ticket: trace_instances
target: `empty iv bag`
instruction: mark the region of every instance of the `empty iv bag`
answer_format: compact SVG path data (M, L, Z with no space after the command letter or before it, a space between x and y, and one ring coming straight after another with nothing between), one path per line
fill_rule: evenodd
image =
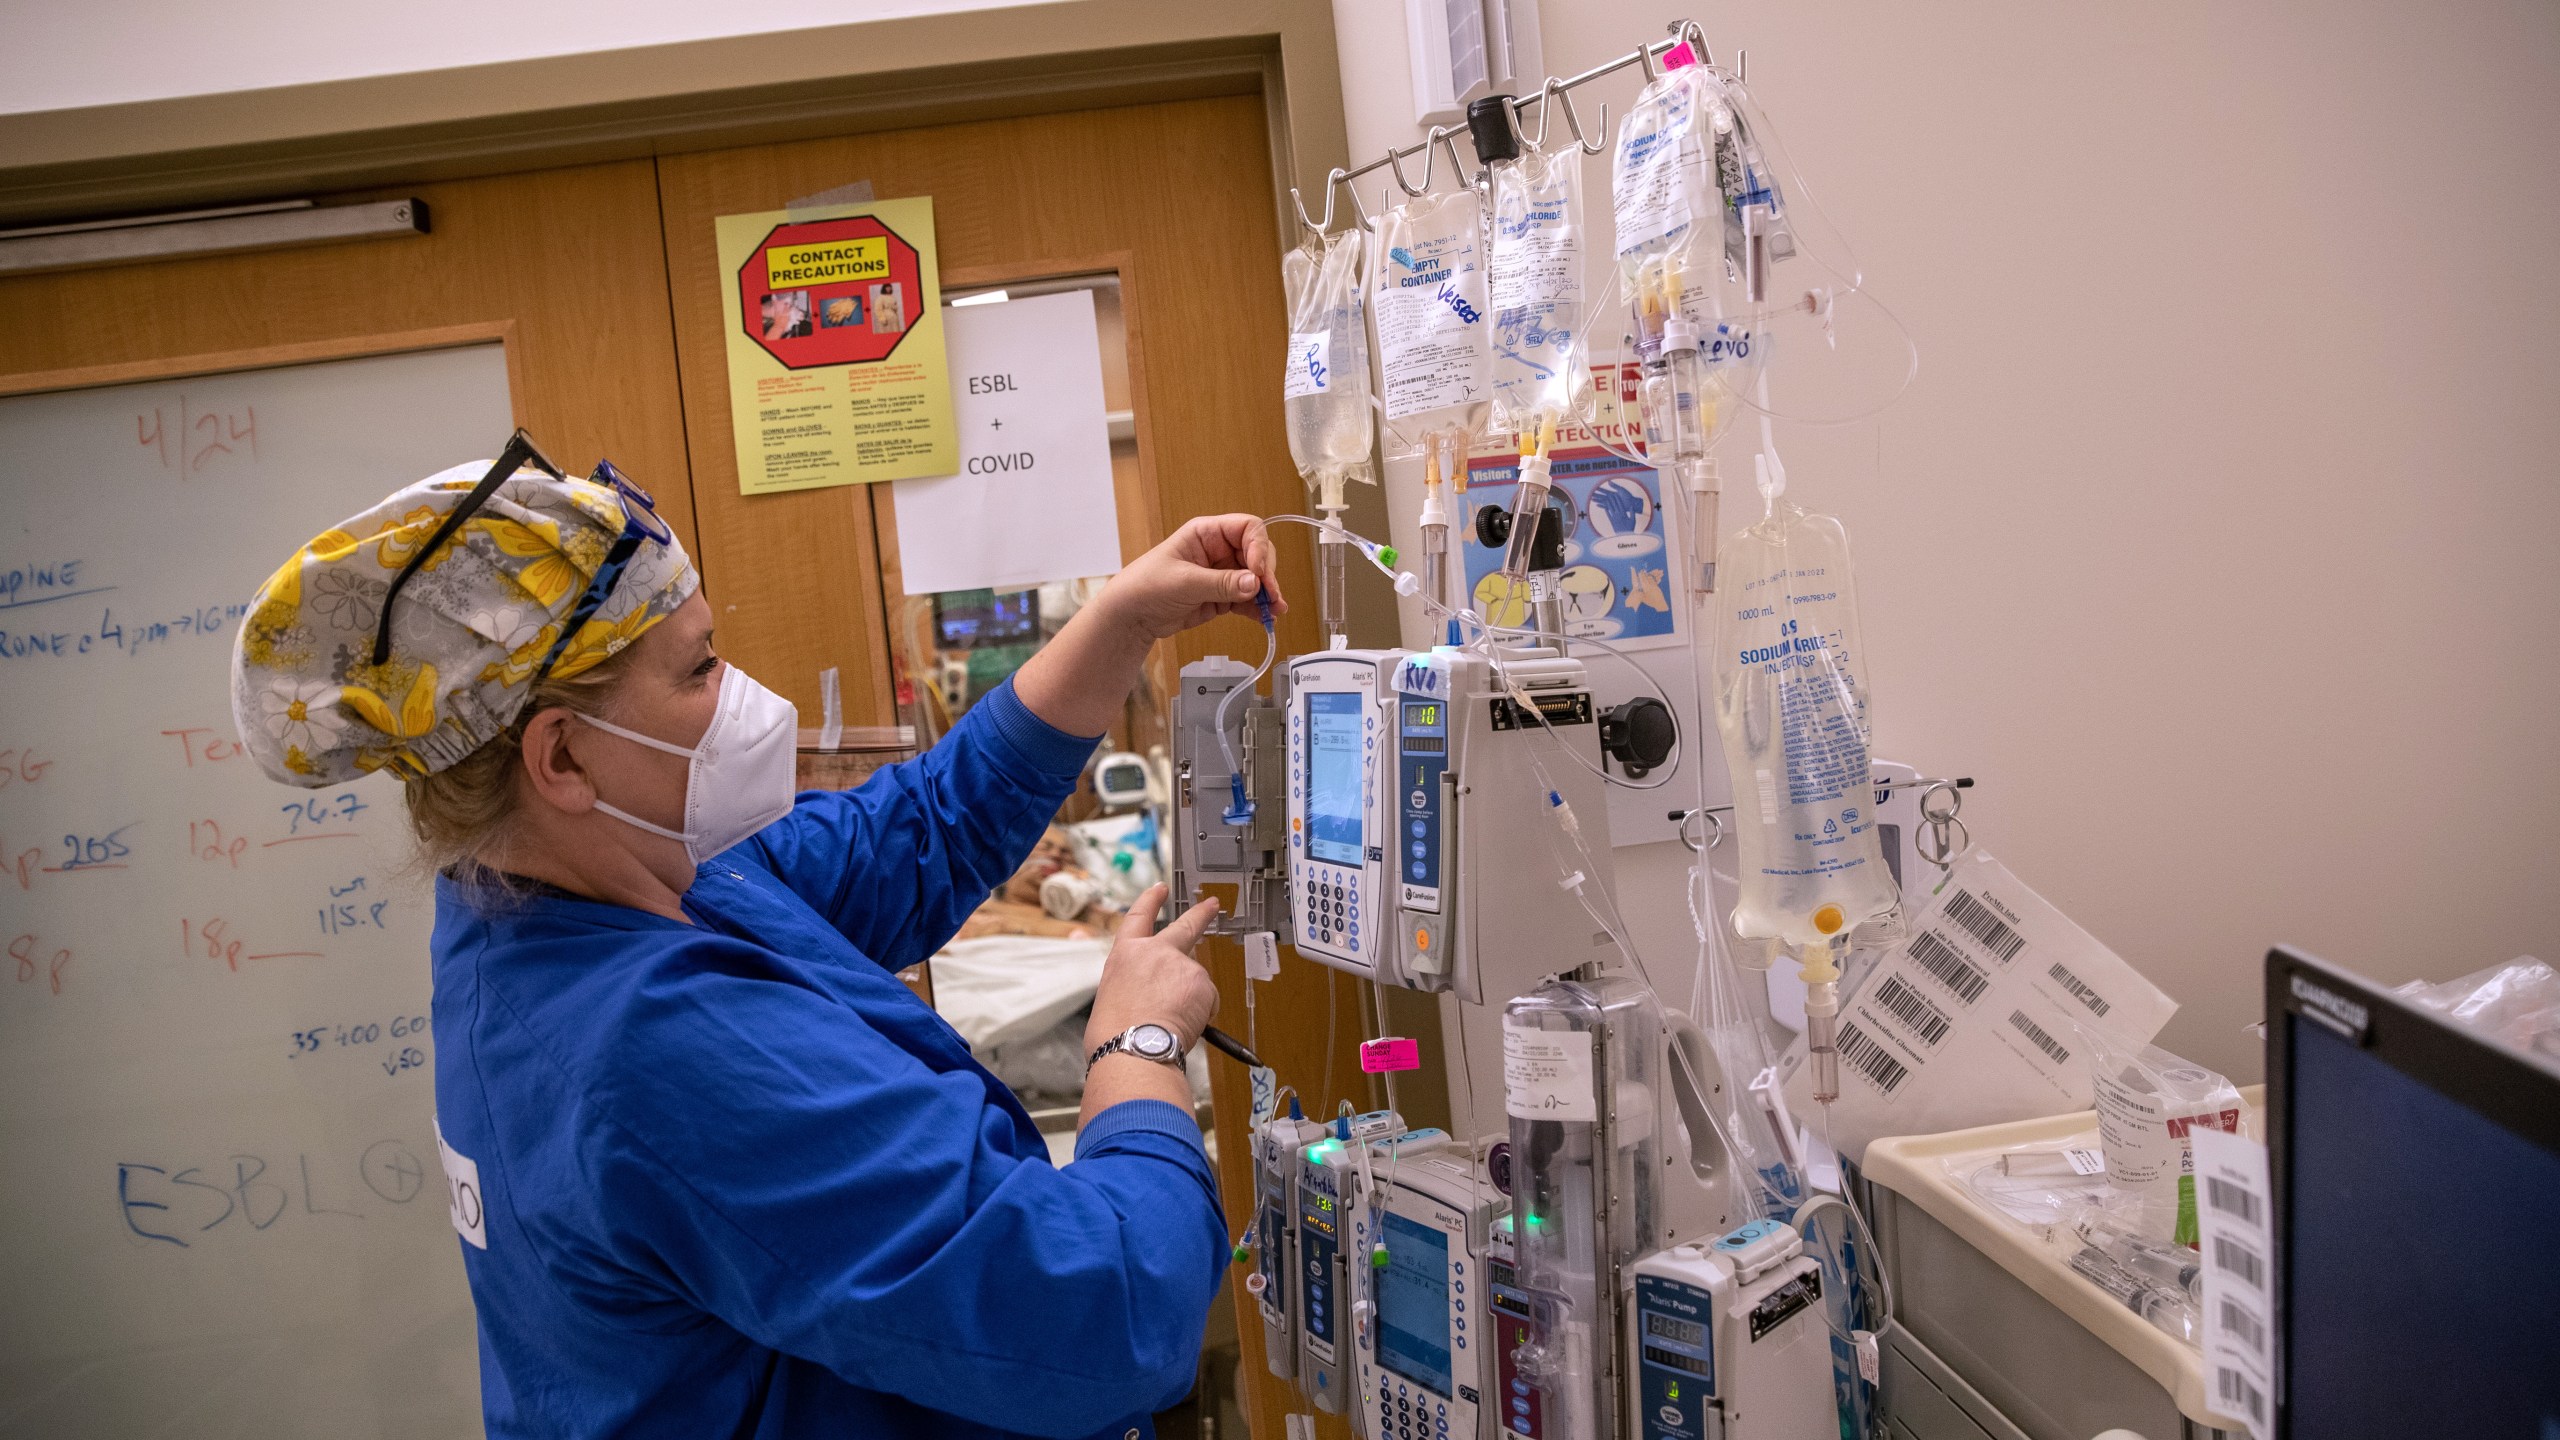
M1739 847L1734 933L1747 943L1759 941L1764 962L1780 947L1800 954L1829 950L1853 927L1891 915L1899 896L1883 859L1870 790L1871 721L1845 529L1835 517L1810 513L1773 494L1763 519L1726 537L1719 549L1713 705L1733 782Z
M1282 257L1290 333L1283 381L1288 443L1297 467L1308 483L1337 495L1345 478L1373 482L1369 461L1372 434L1371 397L1360 271L1365 239L1355 231L1324 236L1310 230L1300 245Z
M1492 205L1488 294L1493 310L1492 353L1493 426L1502 435L1536 433L1544 420L1562 424L1590 410L1592 385L1583 334L1582 225L1578 144L1557 154L1533 149L1490 165Z
M1425 435L1454 434L1471 438L1483 431L1491 411L1491 367L1483 215L1477 193L1468 190L1420 196L1394 208L1375 222L1369 262L1387 457L1402 458L1420 453Z

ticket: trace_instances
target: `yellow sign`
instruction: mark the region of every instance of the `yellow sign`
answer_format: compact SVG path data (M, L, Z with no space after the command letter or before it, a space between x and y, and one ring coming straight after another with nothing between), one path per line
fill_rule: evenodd
M719 217L716 221L733 431L741 491L748 495L955 473L960 468L945 350L931 199L913 198Z
M853 280L885 280L889 273L889 250L886 238L872 237L841 242L795 245L765 250L768 286L775 290Z

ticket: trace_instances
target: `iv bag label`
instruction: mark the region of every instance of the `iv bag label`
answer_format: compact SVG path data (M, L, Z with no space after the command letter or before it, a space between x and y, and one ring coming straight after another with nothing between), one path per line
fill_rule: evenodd
M1378 281L1373 303L1383 380L1382 411L1390 422L1435 409L1479 403L1489 397L1486 294L1483 254L1476 240L1475 213L1470 200L1457 231L1427 236L1417 224L1399 231L1405 243L1391 245L1383 237L1375 271Z
M1503 1029L1506 1114L1517 1118L1591 1123L1597 1121L1592 1033L1585 1031L1525 1029L1507 1025Z
M1565 164L1553 164L1541 184L1505 177L1493 227L1488 280L1488 295L1495 311L1506 312L1534 305L1560 305L1578 309L1581 298L1580 268L1581 242L1573 216L1569 169Z
M1618 254L1622 259L1666 249L1685 240L1695 222L1717 211L1706 148L1698 132L1701 93L1697 81L1676 80L1637 102L1622 128L1613 170L1613 204Z
M1284 398L1295 399L1329 392L1331 386L1332 362L1330 354L1330 330L1309 331L1290 334L1287 364L1284 373Z

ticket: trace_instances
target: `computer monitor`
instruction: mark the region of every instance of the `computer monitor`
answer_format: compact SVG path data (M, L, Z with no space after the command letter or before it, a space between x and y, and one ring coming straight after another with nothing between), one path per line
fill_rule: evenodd
M2279 947L2267 956L2267 1074L2279 1324L2276 1435L2282 1440L2359 1436L2560 1437L2560 1068L2399 1000L2380 987L2306 955Z

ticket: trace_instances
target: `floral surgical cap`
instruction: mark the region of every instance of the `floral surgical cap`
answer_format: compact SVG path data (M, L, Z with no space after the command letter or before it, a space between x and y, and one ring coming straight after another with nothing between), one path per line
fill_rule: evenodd
M531 695L535 673L625 525L622 501L611 486L522 468L423 563L396 597L385 664L371 664L378 619L391 582L493 465L485 459L450 469L399 490L373 508L317 535L259 588L241 630L233 662L233 711L243 742L270 777L307 788L338 784L385 767L405 776L434 774L460 761L510 726ZM551 679L575 676L620 651L693 594L699 579L679 543L643 542L601 605L572 638L550 671Z

